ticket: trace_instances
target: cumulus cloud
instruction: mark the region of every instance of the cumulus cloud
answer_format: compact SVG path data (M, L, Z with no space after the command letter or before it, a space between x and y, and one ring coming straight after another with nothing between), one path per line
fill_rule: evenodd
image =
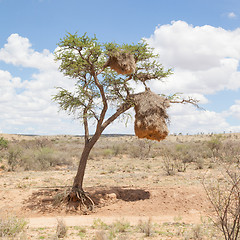
M58 70L58 66L54 61L53 54L46 50L40 53L33 49L28 39L22 37L17 34L12 34L8 39L6 44L0 50L0 59L6 63L25 68L32 68L34 73L32 75L30 79L24 80L19 76L15 77L9 71L0 70L0 91L1 97L0 102L1 106L0 111L0 121L1 131L12 133L52 134L61 132L64 128L66 134L68 131L72 133L77 129L77 125L67 121L70 118L64 114L58 114L58 106L51 101L52 96L56 91L55 87L58 86L69 88L73 88L73 81L64 77Z
M240 120L240 100L236 100L234 105L231 106L229 110L229 114L235 117Z
M170 129L172 133L178 133L180 132L186 134L186 133L193 134L204 132L205 133L214 133L226 131L230 131L230 125L227 123L223 114L214 112L215 111L201 110L197 109L191 105L186 105L174 104L169 110L169 115L171 116Z
M174 21L170 24L158 26L151 37L146 39L150 46L154 48L156 53L160 54L160 61L165 67L173 69L174 74L170 76L165 83L153 82L150 84L154 91L160 93L164 92L170 94L178 92L193 96L200 100L200 104L207 104L208 102L206 95L210 94L214 94L220 91L229 90L236 90L240 88L240 74L239 70L240 50L240 29L229 31L222 28L216 28L208 25L202 26L193 26L183 21ZM219 113L208 111L195 111L189 106L173 107L170 111L173 118L172 131L184 131L184 129L191 129L191 131L199 132L204 130L208 132L228 130L231 126L227 122L223 113ZM239 105L237 104L231 107L232 115L238 116ZM176 109L182 110L176 113ZM234 129L239 129L236 125Z
M240 74L239 70L240 50L240 29L230 31L210 26L192 26L180 20L167 25L158 26L151 37L145 40L160 54L160 61L166 68L173 68L174 74L170 76L166 82L160 82L154 81L150 84L152 89L157 93L171 94L179 92L200 100L200 104L207 106L208 102L207 95L226 90L236 90L240 88ZM6 44L0 49L0 61L25 69L31 68L34 72L29 79L19 76L15 76L13 72L0 69L0 92L1 96L0 103L0 131L12 133L53 134L83 134L82 128L78 121L74 121L64 113L58 113L58 106L50 100L56 91L54 87L59 86L69 89L73 89L74 81L64 77L58 70L58 66L54 59L53 54L46 49L41 52L34 50L29 40L17 34L12 34L7 40ZM211 132L234 131L240 130L240 126L231 126L225 119L230 115L240 119L240 104L239 100L228 109L222 112L207 111L199 110L190 105L175 104L169 110L171 121L170 132L194 133L201 132ZM105 133L133 133L133 121L130 121L126 129L124 122L117 122L106 128ZM133 86L139 91L144 91L140 85Z
M171 24L157 27L154 33L150 38L146 39L150 46L156 49L156 52L160 54L160 61L165 66L174 70L174 74L169 79L168 84L165 84L163 89L166 91L182 91L190 93L212 94L225 89L237 89L240 87L240 83L239 79L240 73L238 69L240 57L240 47L239 43L240 39L240 28L233 31L228 31L221 28L215 28L211 26L194 27L182 21L178 21Z
M54 63L53 59L53 55L46 49L44 49L42 53L37 52L32 49L32 46L28 39L20 36L17 34L13 34L9 36L9 37L6 44L3 46L5 47L0 50L0 60L2 60L7 63L10 63L14 65L19 66L35 68L41 70L45 70L49 69L54 68L56 64Z
M232 18L230 19L235 18L237 17L235 13L234 12L230 12L229 14L228 12L228 16L227 14L228 18Z

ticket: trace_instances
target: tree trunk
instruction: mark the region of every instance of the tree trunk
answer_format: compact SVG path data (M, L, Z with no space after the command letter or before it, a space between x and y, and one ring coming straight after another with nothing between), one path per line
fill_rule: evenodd
M75 176L73 185L73 189L83 190L82 186L83 184L83 180L85 172L87 161L91 150L93 146L92 144L88 143L86 143L83 150L79 164L76 176Z
M116 112L115 114L114 114L109 118L101 125L97 125L97 128L95 133L91 139L89 140L87 136L85 139L85 143L84 147L79 164L76 176L75 177L72 189L74 193L75 190L79 191L79 190L83 192L83 180L85 172L87 161L91 150L100 137L104 129L112 122L121 114L127 111L132 105L128 103L124 103Z
M93 147L101 135L103 128L101 131L97 131L93 137L92 137L90 141L86 141L84 147L80 160L76 176L75 175L73 186L72 188L76 190L76 189L82 191L83 191L83 180L85 172L87 161L90 153Z

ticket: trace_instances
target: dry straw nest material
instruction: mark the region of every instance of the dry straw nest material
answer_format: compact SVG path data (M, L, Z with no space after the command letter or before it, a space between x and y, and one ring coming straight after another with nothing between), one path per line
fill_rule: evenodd
M135 72L136 66L135 60L133 55L131 53L120 51L112 51L109 55L108 66L110 66L110 68L114 70L119 74L130 74Z
M166 121L168 120L168 116L166 110L170 105L169 100L154 93L149 90L145 91L134 96L135 113L135 134L140 138L146 138L151 140L155 140L159 141L165 139L169 132Z

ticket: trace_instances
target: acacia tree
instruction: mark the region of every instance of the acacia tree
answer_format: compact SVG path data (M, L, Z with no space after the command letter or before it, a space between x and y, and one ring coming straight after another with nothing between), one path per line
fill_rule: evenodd
M84 194L83 189L83 180L88 157L91 150L99 138L106 127L122 114L134 106L133 97L136 93L132 87L134 82L138 84L143 84L147 89L147 82L154 79L155 80L163 81L164 78L171 74L171 69L165 71L163 67L158 61L158 55L153 53L153 49L149 47L147 43L143 41L137 44L130 44L100 43L96 37L91 38L86 35L80 36L68 33L58 44L58 49L55 53L55 58L60 61L60 71L66 76L76 80L75 91L71 92L62 88L58 88L59 92L53 98L59 105L60 109L64 110L71 114L77 114L78 118L82 119L85 132L85 142L78 168L74 181L71 194L76 192L77 196ZM110 68L108 64L109 56L115 51L130 53L134 58L136 65L135 72L124 75L120 74ZM95 120L95 128L94 133L90 136L89 129L89 121ZM179 101L184 103L184 100ZM106 116L110 114L108 118Z

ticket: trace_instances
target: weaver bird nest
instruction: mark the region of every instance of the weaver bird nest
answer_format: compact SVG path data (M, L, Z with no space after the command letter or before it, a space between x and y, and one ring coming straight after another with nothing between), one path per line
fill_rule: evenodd
M146 138L151 140L155 140L159 141L165 139L169 132L166 121L168 120L168 115L166 110L170 105L169 100L156 94L152 92L149 89L144 92L138 94L134 96L134 103L135 107L134 108L136 113L135 116L135 134L140 138Z
M135 60L133 55L127 52L118 51L114 51L109 54L108 66L112 69L114 70L119 74L130 74L135 72L136 66Z

